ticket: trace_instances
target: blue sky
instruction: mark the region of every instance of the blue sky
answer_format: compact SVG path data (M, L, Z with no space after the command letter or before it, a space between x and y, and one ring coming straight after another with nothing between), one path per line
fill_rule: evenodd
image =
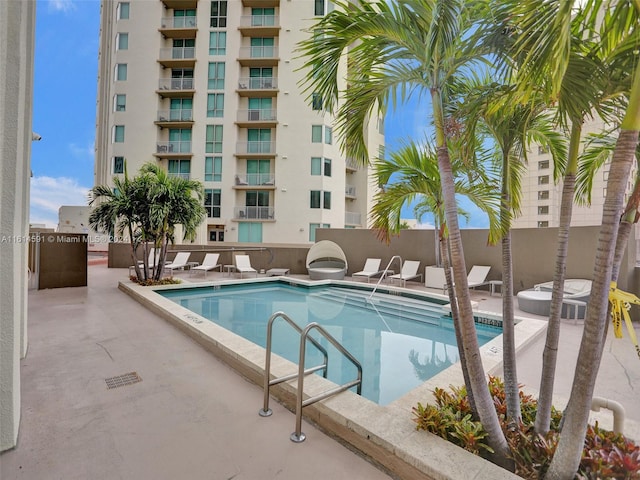
M30 222L57 228L59 207L63 205L86 205L88 189L93 186L93 174L99 33L100 0L37 0L33 119L33 130L42 136L42 141L32 143L32 165ZM389 113L385 122L388 153L402 140L407 138L422 139L427 131L429 115L428 101L414 99L398 111ZM472 213L471 227L486 227L486 217L469 206L463 206ZM413 218L412 208L406 208L404 217ZM430 218L424 217L424 224L430 223Z

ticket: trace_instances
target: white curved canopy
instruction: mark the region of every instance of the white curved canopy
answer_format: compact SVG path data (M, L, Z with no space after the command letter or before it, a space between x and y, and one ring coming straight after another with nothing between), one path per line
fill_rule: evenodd
M315 261L324 259L342 261L345 265L345 270L347 267L347 260L343 251L339 245L334 242L327 240L323 240L314 244L309 251L306 260L306 265L308 269L310 264Z

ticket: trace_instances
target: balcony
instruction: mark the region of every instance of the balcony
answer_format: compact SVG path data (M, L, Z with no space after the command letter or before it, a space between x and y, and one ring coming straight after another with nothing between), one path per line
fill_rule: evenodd
M237 220L274 220L274 208L266 206L242 206L240 207L234 207L234 219Z
M249 189L254 190L275 190L275 176L272 174L254 173L256 174L239 174L235 176L235 184L233 188L243 190Z
M170 48L164 48L160 49L158 62L165 67L170 68L178 68L195 67L195 47L172 47Z
M242 109L237 111L237 124L241 127L275 127L277 123L276 113L276 109Z
M275 157L275 142L269 141L249 141L247 142L238 142L236 145L236 156L245 157Z
M257 98L274 97L277 95L278 87L278 79L275 77L241 77L238 83L238 87L237 91L240 96L249 97L259 97Z
M277 36L280 30L279 19L279 15L244 15L246 16L241 16L239 29L244 36L261 36L270 37Z
M346 185L345 188L345 196L346 198L355 199L356 197L356 187L352 185Z
M181 17L166 17L162 18L159 30L165 38L195 38L197 30L196 20L196 16L183 16Z
M166 8L171 9L192 9L197 8L198 0L162 0L162 2Z
M356 212L345 212L345 225L354 226L360 226L361 224L361 214Z
M194 85L194 78L161 78L159 81L157 93L164 98L186 98L193 97L195 92Z
M242 0L242 3L244 7L275 7L279 6L280 2L280 0Z
M347 158L345 162L346 170L348 172L352 173L357 171L361 168L359 164L353 159Z
M167 174L169 178L179 178L185 180L190 180L190 173L176 173L168 172L168 174Z
M171 158L173 159L188 158L192 157L192 150L191 141L161 141L156 143L156 152L154 155L159 158Z
M279 60L278 55L278 46L248 46L246 47L241 47L238 59L241 65L252 67L262 67L277 66Z
M181 127L193 124L192 109L172 109L170 110L161 110L157 112L157 117L156 124L162 127Z

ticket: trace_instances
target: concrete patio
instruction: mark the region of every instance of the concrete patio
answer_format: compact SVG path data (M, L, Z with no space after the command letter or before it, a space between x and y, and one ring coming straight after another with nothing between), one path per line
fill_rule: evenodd
M274 415L268 421L256 414L262 403L262 388L248 382L178 330L117 290L117 282L126 278L126 269L109 269L103 264L89 266L89 286L29 292L29 352L22 364L22 418L18 446L0 455L0 479L118 479L175 479L255 479L278 478L333 479L386 478L390 476L312 426L303 426L309 438L303 445L290 442L288 436L293 429L294 415L273 401ZM618 340L609 334L595 394L621 403L627 411L626 434L639 439L640 413L637 402L640 379L640 363L628 338ZM557 407L562 407L569 395L582 326L571 321L563 321L556 383ZM519 379L530 391L538 387L543 336L519 353ZM135 371L143 381L114 389L106 389L105 379ZM500 298L481 291L472 294L483 310L500 311ZM189 283L202 278L185 272L177 275ZM604 426L611 423L609 413L601 413ZM417 283L407 283L411 289L425 289ZM208 282L222 274L208 274Z

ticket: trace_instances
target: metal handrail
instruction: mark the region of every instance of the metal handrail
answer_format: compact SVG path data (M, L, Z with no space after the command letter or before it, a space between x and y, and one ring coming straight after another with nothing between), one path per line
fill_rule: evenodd
M354 356L349 352L330 334L321 326L314 322L307 325L302 332L300 340L299 363L299 368L297 376L296 415L296 421L295 430L290 436L290 440L296 443L301 443L306 439L306 435L301 431L302 413L302 408L321 400L356 386L358 395L361 395L362 383L362 366ZM318 395L302 401L303 391L303 383L306 372L304 365L305 360L306 340L313 338L308 336L310 331L315 329L324 337L348 359L356 368L358 373L357 379L326 391Z
M266 351L264 383L264 397L263 408L259 411L259 415L264 417L272 415L272 411L269 407L270 388L271 386L299 377L299 372L282 377L270 380L270 370L272 343L272 333L274 321L278 318L282 318L301 335L303 334L302 328L283 312L279 311L272 314L268 321L267 328ZM328 354L325 348L321 345L313 337L308 337L309 341L320 350L324 357L324 364L312 367L304 371L304 376L324 368L323 377L327 377Z
M376 284L369 297L368 296L369 301L373 296L381 282L385 279L388 271L394 259L398 259L400 263L400 269L399 271L401 274L402 270L402 260L401 256L397 255L394 255L390 260L383 272L380 278Z

